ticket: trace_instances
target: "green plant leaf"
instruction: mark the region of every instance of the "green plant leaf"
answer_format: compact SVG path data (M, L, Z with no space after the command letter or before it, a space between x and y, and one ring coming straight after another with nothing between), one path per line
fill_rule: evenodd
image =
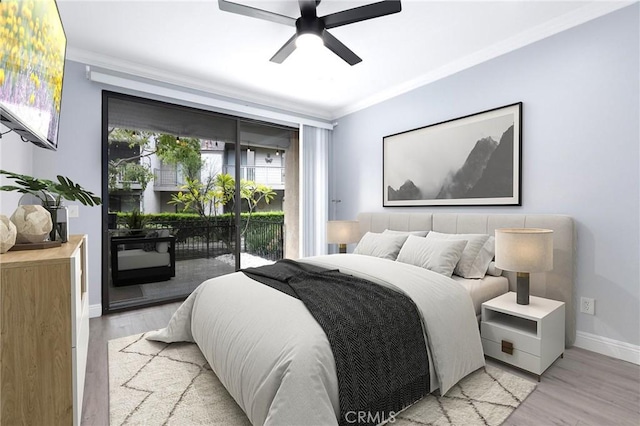
M17 186L11 185L0 186L0 190L7 191L14 191L22 193L29 193L37 197L45 204L47 203L45 192L53 193L55 200L55 206L59 206L62 198L72 201L78 200L84 205L92 206L101 204L101 199L91 192L86 190L68 178L63 176L57 176L57 182L45 179L39 179L26 175L0 170L0 174L6 176L14 181Z

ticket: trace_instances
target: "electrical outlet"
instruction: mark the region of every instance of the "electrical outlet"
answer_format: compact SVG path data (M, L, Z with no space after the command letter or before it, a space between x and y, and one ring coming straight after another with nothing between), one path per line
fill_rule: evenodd
M587 314L591 315L595 315L595 299L591 298L583 297L581 297L580 311Z
M67 207L68 211L68 215L70 218L74 218L79 217L79 206L77 205L70 205L68 206Z

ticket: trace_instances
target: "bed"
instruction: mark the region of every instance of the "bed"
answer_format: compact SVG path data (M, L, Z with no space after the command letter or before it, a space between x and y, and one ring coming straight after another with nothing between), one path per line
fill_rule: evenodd
M195 341L216 374L253 424L337 424L340 411L336 366L326 335L301 301L255 281L240 272L205 281L181 306L165 329L149 334L148 338L167 342L182 341ZM359 254L317 256L300 260L305 264L338 269L342 272L394 289L409 296L417 307L424 329L430 376L430 391L438 389L444 394L461 379L485 364L476 318L477 302L470 295L478 292L466 290L464 284L435 272L410 264ZM528 220L524 215L515 218L505 215L505 221L495 220L492 215L468 219L474 224L485 223L478 227L465 225L465 215L397 215L372 213L359 215L362 233L391 229L402 231L439 229L449 233L490 232L492 226L515 226ZM493 277L504 285L507 278ZM538 289L532 285L532 293Z
M517 228L521 227L544 228L553 230L553 270L545 273L533 273L530 277L530 294L564 302L566 306L565 329L565 347L571 347L575 340L576 332L575 327L574 288L576 233L573 219L569 216L557 214L469 214L416 212L412 213L362 212L357 215L361 236L369 232L381 233L386 229L402 231L433 231L451 234L473 233L494 235L496 228ZM508 279L509 291L516 291L516 273L506 271L501 275Z
M492 299L509 291L509 280L504 276L495 276L487 275L481 279L467 279L454 275L450 278L462 285L469 294L472 300L474 310L478 323L480 322L481 308L482 303Z

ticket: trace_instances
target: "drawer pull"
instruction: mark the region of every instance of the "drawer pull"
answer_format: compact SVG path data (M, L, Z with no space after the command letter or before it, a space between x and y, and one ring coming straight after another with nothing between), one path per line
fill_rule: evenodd
M514 343L503 340L501 342L501 348L502 352L507 353L505 354L513 355L513 344Z

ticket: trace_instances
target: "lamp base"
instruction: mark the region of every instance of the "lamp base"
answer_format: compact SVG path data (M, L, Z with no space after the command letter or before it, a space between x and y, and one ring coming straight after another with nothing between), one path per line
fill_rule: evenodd
M339 251L339 253L344 254L347 252L347 244L340 244L338 245Z
M525 272L517 272L517 304L524 305L529 305L529 290L530 286L529 273Z

